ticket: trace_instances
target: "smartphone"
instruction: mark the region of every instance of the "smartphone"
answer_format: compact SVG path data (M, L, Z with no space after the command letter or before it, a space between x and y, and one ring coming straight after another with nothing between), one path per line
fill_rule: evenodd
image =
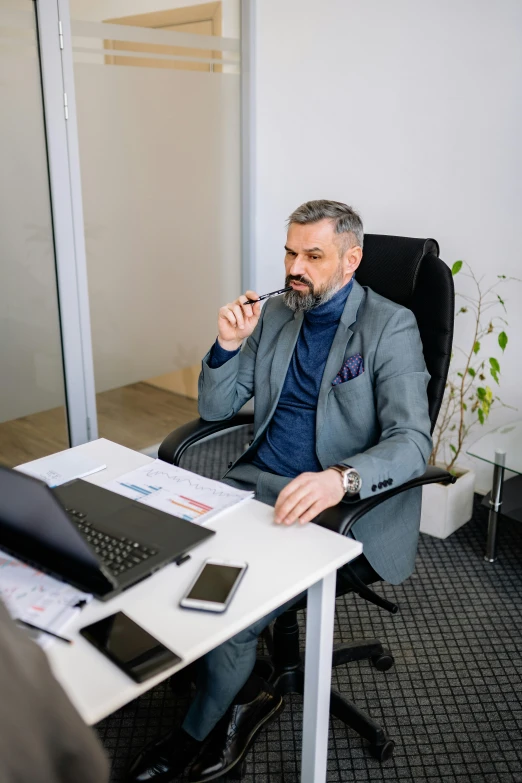
M80 629L80 634L85 638L135 681L140 683L181 661L180 657L156 639L121 611Z
M180 603L180 607L215 612L224 612L228 606L247 568L247 564L243 562L232 562L209 559L205 561Z

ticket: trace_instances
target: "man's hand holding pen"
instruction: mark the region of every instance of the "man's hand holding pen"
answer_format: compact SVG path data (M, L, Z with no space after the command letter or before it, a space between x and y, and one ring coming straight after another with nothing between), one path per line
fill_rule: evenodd
M218 343L224 350L233 351L237 350L245 339L251 335L258 322L261 311L261 302L257 301L253 304L249 304L247 300L259 300L259 297L256 292L249 290L233 302L220 308L218 316Z
M234 302L226 305L220 309L218 320L218 343L226 350L238 350L243 340L250 336L258 322L260 313L260 302L271 297L286 293L292 290L292 285L260 296L254 291L248 291Z

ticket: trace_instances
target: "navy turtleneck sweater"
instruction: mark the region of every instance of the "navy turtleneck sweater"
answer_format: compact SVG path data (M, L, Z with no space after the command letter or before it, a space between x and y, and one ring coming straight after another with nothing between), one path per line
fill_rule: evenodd
M317 472L323 470L316 456L316 441L315 434L317 403L324 370L338 324L353 284L353 279L325 303L305 313L303 322L277 406L272 419L252 461L254 465L265 471L292 478L304 472ZM216 340L208 363L211 368L219 367L238 352L224 351Z

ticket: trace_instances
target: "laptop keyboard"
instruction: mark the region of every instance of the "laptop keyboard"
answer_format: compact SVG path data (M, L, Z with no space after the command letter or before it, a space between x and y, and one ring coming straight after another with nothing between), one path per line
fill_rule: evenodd
M157 550L148 547L128 537L111 535L94 527L88 520L86 514L75 509L68 508L66 511L83 536L113 575L119 576L131 568L144 562L157 553Z

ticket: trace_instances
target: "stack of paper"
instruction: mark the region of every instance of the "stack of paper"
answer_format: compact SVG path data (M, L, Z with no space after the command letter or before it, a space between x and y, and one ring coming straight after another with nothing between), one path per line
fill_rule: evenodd
M19 466L15 469L40 479L52 487L58 486L72 480L85 477L101 470L106 469L106 465L100 461L71 450L46 457Z
M220 482L208 479L158 459L105 484L105 488L119 493L142 503L190 521L204 524L215 515L236 504L253 497L253 492L239 490Z
M92 599L92 595L84 593L71 586L57 580L0 551L0 596L14 620L21 619L38 627L60 634L72 618ZM46 634L40 634L36 640L44 649L55 640Z

